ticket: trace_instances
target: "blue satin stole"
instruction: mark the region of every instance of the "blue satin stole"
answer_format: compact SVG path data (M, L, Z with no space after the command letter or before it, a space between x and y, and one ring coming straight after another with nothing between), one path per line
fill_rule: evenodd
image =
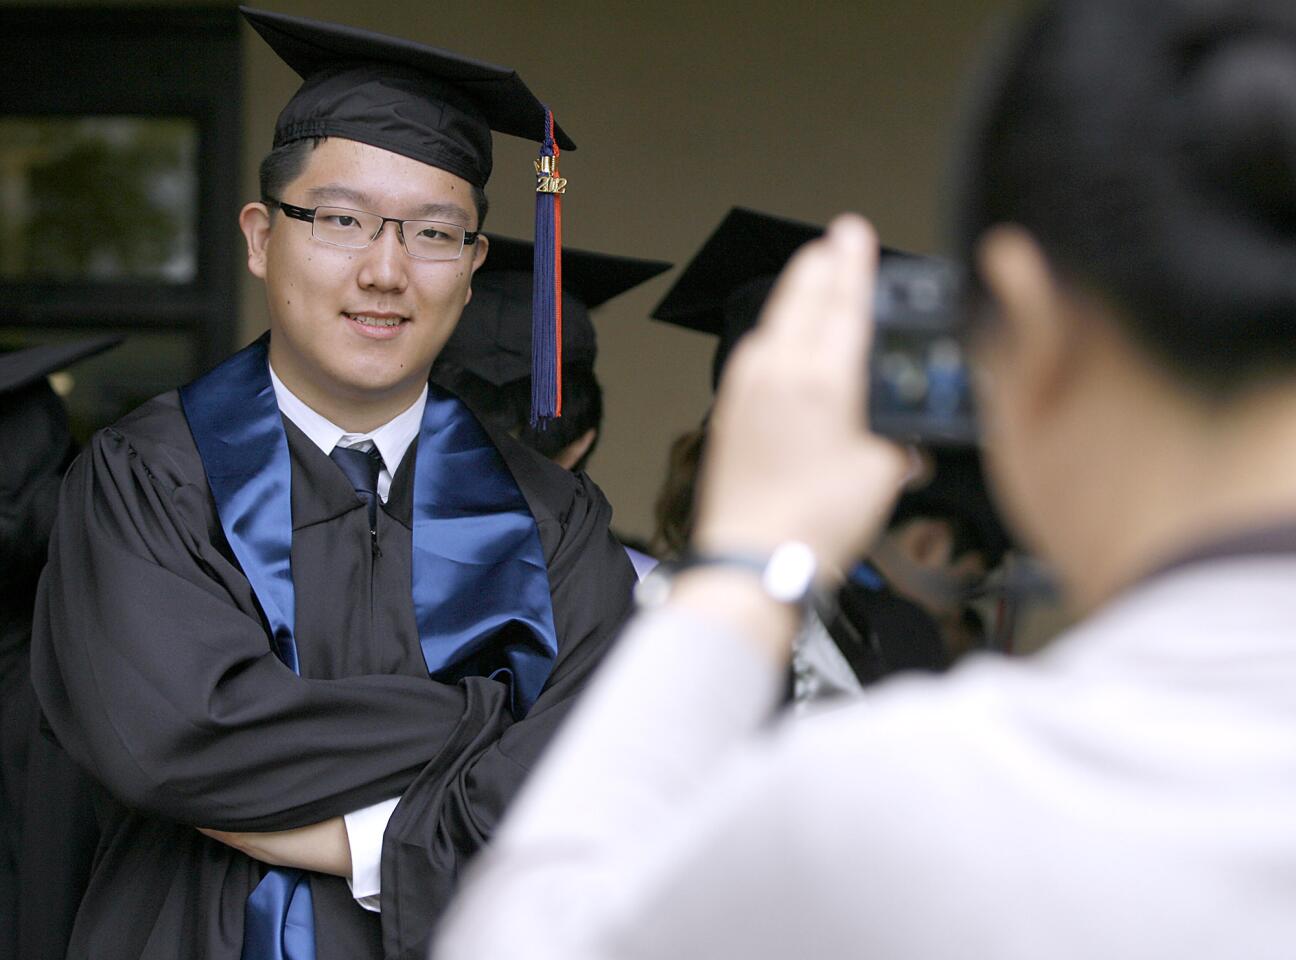
M412 536L412 598L423 656L431 678L450 683L468 676L489 676L508 683L515 718L529 711L552 670L557 648L547 569L533 516L507 465L474 416L454 397L431 386L420 429L415 463ZM291 467L286 436L268 372L267 340L264 336L179 392L182 408L200 455L225 536L253 590L270 629L272 649L290 670L300 672L294 633L294 591L291 570ZM247 900L243 960L314 960L315 950L309 876L300 871L272 867Z

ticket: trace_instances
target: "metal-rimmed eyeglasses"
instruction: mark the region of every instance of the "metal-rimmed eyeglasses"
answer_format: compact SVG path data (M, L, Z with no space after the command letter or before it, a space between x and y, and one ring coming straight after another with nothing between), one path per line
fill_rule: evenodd
M355 249L368 247L380 234L387 223L394 223L401 243L408 256L415 259L442 261L455 260L460 257L465 246L475 244L479 234L456 224L431 220L402 220L364 211L330 206L303 208L267 196L263 201L269 206L278 207L287 217L311 223L313 239L336 246Z

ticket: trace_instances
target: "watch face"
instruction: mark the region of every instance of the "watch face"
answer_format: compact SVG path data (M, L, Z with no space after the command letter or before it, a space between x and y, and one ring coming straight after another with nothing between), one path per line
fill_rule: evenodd
M798 542L788 542L776 548L765 568L762 578L764 588L771 597L781 602L802 603L812 588L817 572L817 563L814 553L806 544Z

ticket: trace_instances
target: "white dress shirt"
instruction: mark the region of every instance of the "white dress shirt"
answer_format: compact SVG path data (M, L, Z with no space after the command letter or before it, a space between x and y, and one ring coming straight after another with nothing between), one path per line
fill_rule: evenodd
M793 696L797 711L802 713L815 709L816 703L840 696L858 697L864 695L865 689L817 611L811 611L794 642L792 658Z
M377 481L377 493L382 502L386 502L393 476L409 447L418 435L428 394L426 385L415 402L391 420L365 434L349 433L312 409L286 387L271 368L270 377L281 413L303 432L327 457L336 446L364 450L377 449L384 462Z
M303 432L326 456L337 446L364 450L377 449L383 462L376 485L379 498L386 503L393 475L419 432L428 394L426 385L414 404L373 431L363 434L349 433L316 412L287 388L271 368L270 375L280 412ZM398 802L396 797L345 815L344 819L351 853L352 871L348 881L353 896L361 906L377 913L380 909L382 844L387 823Z
M887 958L1031 960L1281 958L1296 957L1296 557L1255 557L1213 561L1167 573L1137 587L1031 659L973 658L944 677L909 676L885 682L868 698L769 728L785 674L770 658L721 626L669 609L636 619L467 878L440 932L438 960L469 960L525 954L529 960Z

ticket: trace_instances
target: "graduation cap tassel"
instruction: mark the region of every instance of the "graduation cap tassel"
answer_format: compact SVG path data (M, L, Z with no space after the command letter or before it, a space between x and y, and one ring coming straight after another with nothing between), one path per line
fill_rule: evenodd
M554 124L552 111L546 110L545 137L535 167L537 179L533 277L532 426L542 426L550 420L561 416L562 397L561 384L562 303L561 258L561 198L568 182L559 175L558 164L560 151L553 134Z

